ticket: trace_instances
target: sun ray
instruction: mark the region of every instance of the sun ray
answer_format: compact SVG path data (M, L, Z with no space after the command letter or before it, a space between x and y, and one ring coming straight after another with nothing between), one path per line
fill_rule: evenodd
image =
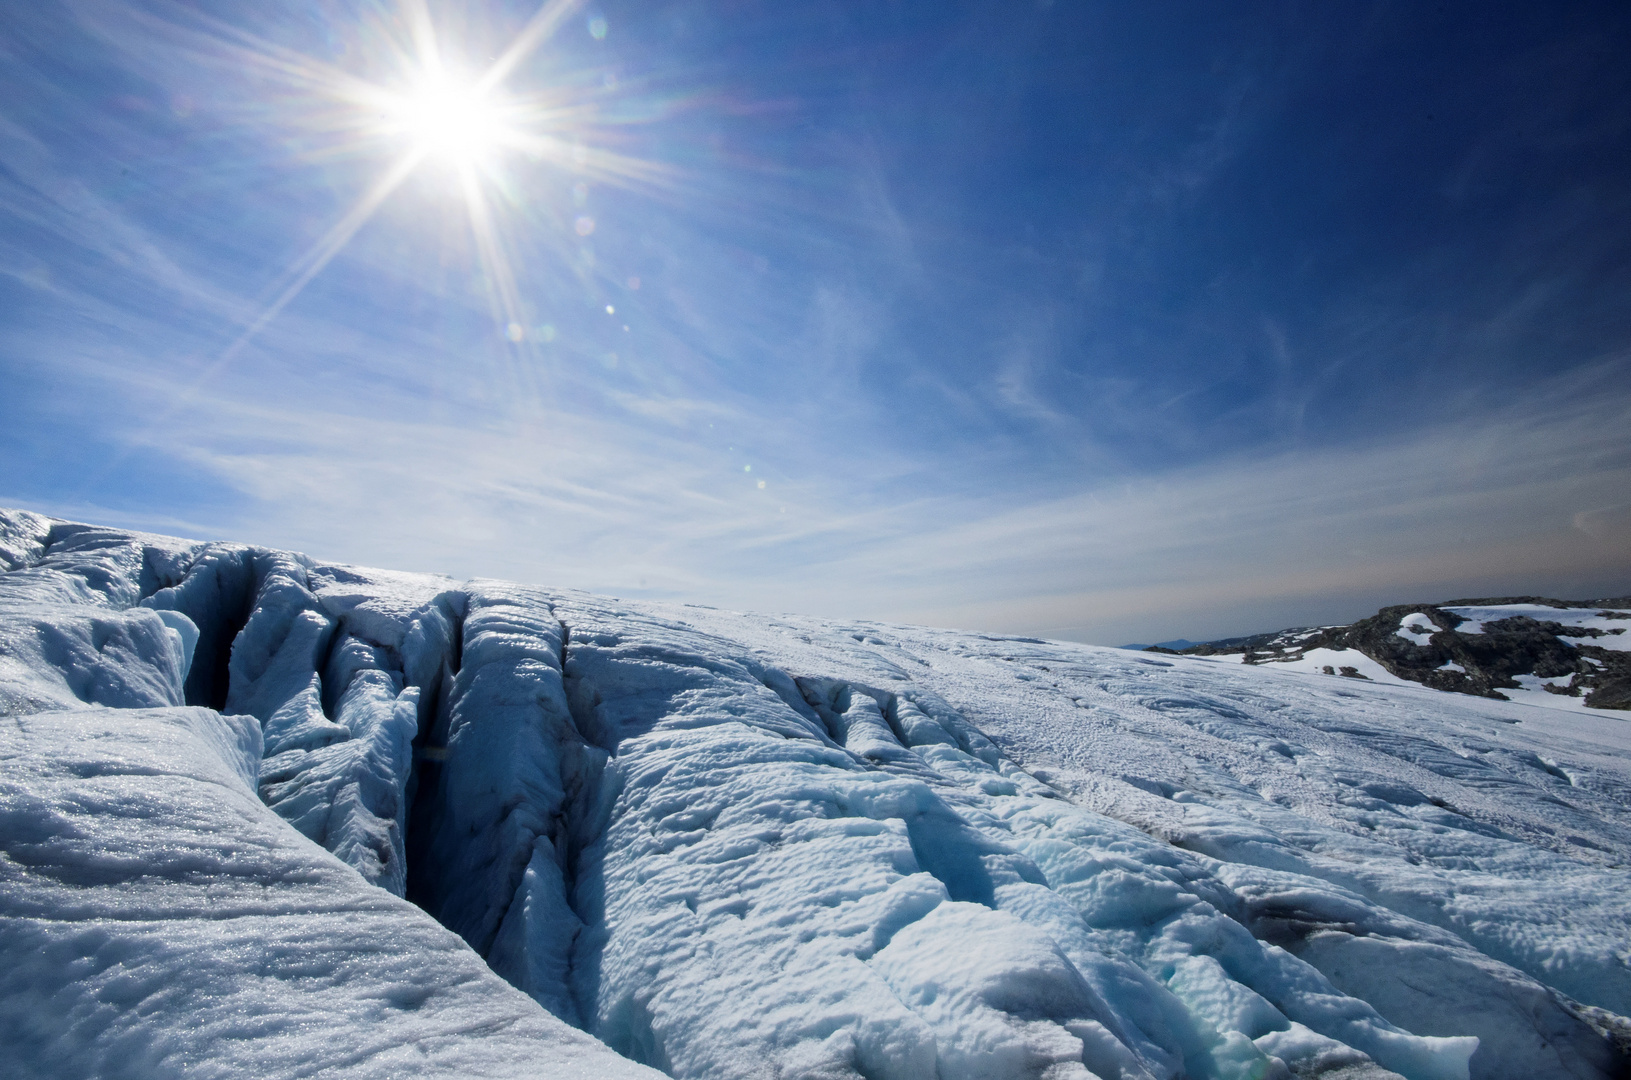
M479 180L472 168L461 169L461 181L478 255L483 271L496 290L494 315L503 323L518 322L522 317L522 307L516 282L502 239L495 225L491 210Z
M510 135L508 144L532 157L571 167L594 180L615 182L628 186L658 187L673 184L678 174L672 167L640 158L564 140L554 136L522 133Z
M398 0L379 27L372 59L395 69L366 78L198 12L188 12L183 23L165 23L183 46L254 72L288 95L288 119L329 140L304 151L308 157L372 155L396 142L399 148L376 180L315 243L288 264L274 279L272 300L257 311L199 377L200 384L242 352L327 268L398 189L418 170L436 163L453 170L483 277L488 284L490 311L502 337L520 346L528 319L516 270L521 265L500 221L508 204L491 199L489 187L513 202L515 197L496 158L508 151L596 182L648 188L674 187L674 169L591 144L587 136L600 121L600 86L568 85L527 95L510 95L501 87L587 0L545 0L484 71L461 67L461 58L439 31L428 0ZM569 235L553 246L570 262L578 249Z
M279 314L344 247L385 201L413 172L421 162L424 154L416 150L405 155L315 244L286 270L283 276L293 278L283 290L246 328L240 335L218 358L216 366L229 361Z
M488 200L474 169L467 166L459 171L479 263L489 285L488 300L495 324L506 329L506 339L519 346L517 336L509 333L509 327L522 327L527 320L516 277L502 235L496 227ZM520 372L511 370L519 384L517 389L531 396L537 389L520 375L528 366L520 365Z
M213 361L173 396L168 408L150 420L153 426L161 427L190 404L211 378L229 364L329 263L388 198L419 166L419 154L406 154L315 244L280 275L290 280L282 290ZM109 463L108 468L123 460L128 451L122 451Z
M440 71L442 64L439 45L426 0L401 0L400 6L404 13L415 52L420 65L427 70Z
M582 6L586 0L548 0L538 10L506 50L482 77L478 84L479 90L490 90L508 77L519 63L551 36L564 19Z
M197 11L189 11L186 16L204 30L181 26L147 13L131 12L130 17L153 29L173 38L189 42L198 56L216 60L227 59L236 65L271 76L291 88L309 92L315 97L355 108L377 108L387 94L384 89L344 70L288 48L266 40L222 20Z

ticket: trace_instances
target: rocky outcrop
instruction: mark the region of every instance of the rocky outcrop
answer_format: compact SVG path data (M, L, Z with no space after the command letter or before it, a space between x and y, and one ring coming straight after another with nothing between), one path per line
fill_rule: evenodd
M1375 615L1349 625L1291 629L1245 637L1219 640L1181 650L1181 654L1207 656L1239 654L1247 665L1297 661L1317 650L1357 650L1396 676L1441 690L1507 700L1507 691L1538 687L1549 693L1582 699L1588 708L1631 709L1631 651L1627 651L1627 638L1631 633L1631 596L1578 602L1525 596L1388 606ZM1352 667L1329 672L1363 677ZM1174 652L1156 647L1145 651Z

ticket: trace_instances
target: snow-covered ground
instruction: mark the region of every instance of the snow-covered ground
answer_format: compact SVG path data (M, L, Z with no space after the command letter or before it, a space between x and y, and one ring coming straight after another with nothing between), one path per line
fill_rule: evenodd
M557 1075L838 1078L1600 1077L1624 1074L1631 992L1631 724L1617 716L1444 694L1417 686L1007 637L642 603L507 584L323 565L293 554L93 529L8 511L0 517L0 1041L23 1076Z
M1256 661L1264 670L1282 673L1352 677L1357 676L1380 683L1404 686L1419 685L1397 677L1376 661L1356 649L1313 648L1292 655L1287 658ZM1219 654L1218 660L1244 663L1251 653Z

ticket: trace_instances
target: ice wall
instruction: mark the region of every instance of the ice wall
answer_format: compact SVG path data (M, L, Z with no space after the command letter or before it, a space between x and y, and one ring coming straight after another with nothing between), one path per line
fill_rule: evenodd
M262 734L255 719L196 708L55 711L0 718L0 1035L6 1075L16 1077L288 1077L313 1075L637 1078L651 1074L559 1021L495 977L462 942L411 905L379 889L288 827L256 798Z

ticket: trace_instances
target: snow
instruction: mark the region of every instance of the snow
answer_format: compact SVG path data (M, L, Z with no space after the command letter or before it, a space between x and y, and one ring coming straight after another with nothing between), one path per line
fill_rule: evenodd
M1401 621L1399 628L1395 631L1396 635L1424 647L1430 643L1431 636L1440 630L1426 614L1417 612L1406 616Z
M1611 634L1599 637L1576 637L1569 635L1559 635L1559 639L1574 645L1589 645L1616 651L1631 651L1631 635L1626 632L1631 629L1631 620L1603 620L1597 624L1576 624L1580 625L1597 625L1610 630Z
M1590 645L1617 651L1631 651L1631 617L1623 612L1612 613L1607 617L1597 608L1562 608L1530 604L1513 604L1492 606L1456 606L1443 609L1464 619L1454 628L1460 634L1482 634L1484 624L1518 616L1525 616L1539 621L1554 622L1567 627L1579 627L1604 631L1603 636L1581 636L1559 635L1562 640L1577 645Z
M1490 606L1459 606L1444 608L1467 620L1454 627L1458 633L1482 634L1485 623L1520 616L1605 631L1601 636L1559 636L1566 644L1592 646L1623 651L1631 647L1631 618L1614 618L1595 609L1564 608L1527 604ZM1307 675L1341 675L1344 667L1352 668L1355 674L1373 682L1401 686L1420 685L1394 675L1381 664L1355 649L1319 648L1282 658L1251 651L1216 654L1219 659L1250 664L1260 669ZM1572 676L1542 680L1530 675L1518 675L1518 688L1503 687L1500 692L1512 700L1536 707L1560 709L1573 712L1590 711L1582 696L1551 693L1543 685L1569 686ZM1404 615L1395 634L1417 645L1427 646L1439 628L1423 611ZM1276 646L1293 648L1309 634L1288 632L1277 639ZM1450 660L1436 669L1467 674L1463 665ZM1600 668L1602 662L1586 655L1582 659Z
M1590 713L1600 712L1585 706L1583 693L1576 696L1548 691L1545 687L1550 686L1562 688L1569 688L1574 680L1572 675L1544 678L1528 674L1521 674L1511 677L1519 684L1519 688L1503 687L1500 692L1513 701L1536 707L1558 709Z
M457 939L418 909L373 886L289 827L255 797L261 735L255 721L199 709L79 709L0 719L0 852L0 1035L11 1076L296 1076L326 1070L349 1076L499 1076L636 1077L649 1074L547 1014L492 973Z
M1625 1059L1605 1035L1631 1007L1624 929L1631 915L1631 724L1614 717L1438 693L1394 679L1354 650L1315 650L1296 662L1243 665L998 636L644 603L511 584L341 567L244 545L199 545L0 512L0 1041L32 1075L514 1075L732 1077L1064 1078L1407 1077L1411 1080L1616 1075ZM1308 679L1329 663L1370 677Z
M1265 670L1298 674L1333 675L1350 678L1356 676L1343 676L1341 669L1347 667L1354 669L1359 676L1371 681L1402 686L1420 686L1395 676L1379 663L1356 649L1317 648L1309 650L1292 659L1282 660L1261 660L1252 665ZM1240 658L1244 663L1245 653Z

